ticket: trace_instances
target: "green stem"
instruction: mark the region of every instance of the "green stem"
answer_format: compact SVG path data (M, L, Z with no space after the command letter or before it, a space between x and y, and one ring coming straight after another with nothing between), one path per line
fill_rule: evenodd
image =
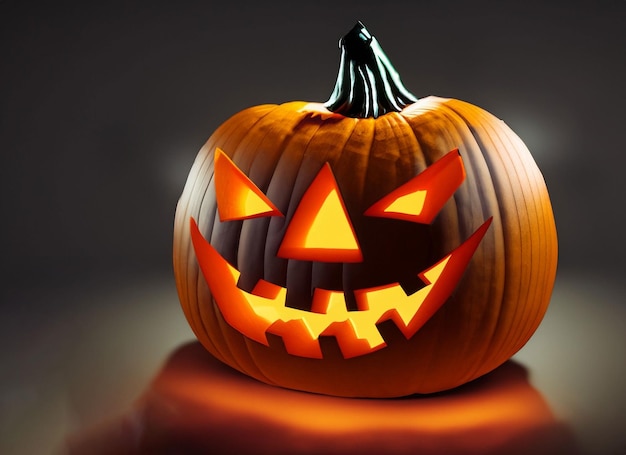
M347 116L357 118L378 117L389 112L400 112L406 105L416 102L417 98L404 87L397 72L375 38L369 32L361 22L357 23L340 41L341 58L338 76L332 95L324 105L331 111Z

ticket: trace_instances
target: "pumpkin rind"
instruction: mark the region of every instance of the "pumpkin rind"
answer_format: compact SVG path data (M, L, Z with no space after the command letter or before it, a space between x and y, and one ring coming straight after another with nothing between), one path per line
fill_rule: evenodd
M261 381L289 388L342 396L389 397L446 390L475 379L502 364L524 345L540 323L548 304L556 272L557 254L556 228L544 179L522 141L500 120L476 106L456 100L430 97L417 100L404 86L374 37L359 22L340 42L342 57L337 84L327 104L298 102L252 107L235 115L216 130L198 154L177 208L174 235L174 271L183 311L199 340L216 358ZM319 337L322 359L288 354L280 336L296 336L290 325L303 324L303 319L293 319L276 331L263 325L252 341L224 320L219 305L229 305L221 297L218 306L200 270L190 235L190 223L199 226L194 238L204 240L241 274L237 286L249 292L260 279L287 290L287 306L309 311L314 289L337 290L345 297L348 309L356 310L352 292L402 281L432 266L471 236L487 220L488 227L455 291L415 334L404 336L392 320L377 324L386 346L368 354L345 358L332 338ZM336 263L295 260L288 249L277 253L303 196L322 167L332 172L346 217L359 244L358 256ZM464 166L464 179L430 225L372 217L367 209L456 148ZM262 211L285 215L241 220L244 211L232 206L223 222L217 214L213 156L219 148L229 156L239 175L265 203ZM232 323L240 312L227 309ZM313 259L306 250L302 258Z
M261 381L290 388L343 396L385 397L434 392L452 388L492 371L519 350L534 332L547 308L556 271L557 245L555 225L545 182L524 143L500 120L476 106L456 100L428 97L377 118L353 118L324 112L324 106L302 102L259 106L238 113L218 128L198 154L177 207L174 240L174 269L181 305L193 331L204 346L220 360ZM194 217L204 237L242 274L242 286L251 288L259 277L286 288L295 295L309 296L313 287L356 289L364 283L375 285L407 270L421 270L459 245L490 216L494 219L455 292L435 315L412 337L407 340L389 323L380 328L388 347L364 356L344 359L330 340L322 340L324 359L310 359L287 354L277 337L270 337L269 347L246 338L224 321L199 270L189 235L189 218ZM360 239L365 239L363 264L333 264L288 260L276 256L284 232L305 190L325 162L331 166ZM400 221L379 222L361 215L369 206L454 148L459 148L468 177L428 228ZM213 154L219 146L286 216L220 223L213 188ZM418 257L406 257L403 241L412 252L424 248ZM374 251L374 241L384 244Z

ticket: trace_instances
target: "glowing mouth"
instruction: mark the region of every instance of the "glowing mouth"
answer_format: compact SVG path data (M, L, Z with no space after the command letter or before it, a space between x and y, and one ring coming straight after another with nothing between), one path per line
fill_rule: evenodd
M266 332L281 336L288 353L302 357L323 358L318 337L330 335L335 336L344 358L355 357L373 352L387 346L375 324L392 319L407 339L411 338L433 315L446 301L458 283L491 222L491 217L456 249L427 269L417 274L427 285L409 296L397 283L354 291L358 311L348 311L343 292L315 288L311 312L285 306L286 298L286 288L259 279L251 294L237 287L240 272L226 261L206 240L199 231L195 220L191 217L190 224L191 237L200 268L221 313L229 325L247 337L268 346Z

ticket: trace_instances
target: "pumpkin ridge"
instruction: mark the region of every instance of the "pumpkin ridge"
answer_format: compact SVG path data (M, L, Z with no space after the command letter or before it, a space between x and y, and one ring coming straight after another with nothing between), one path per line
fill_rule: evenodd
M440 106L431 102L437 100L430 99L431 103L426 110L404 118L413 130L424 157L424 170L432 165L441 155L450 149L457 148L461 151L462 145L449 132L450 125L454 126L453 122L443 116ZM434 232L438 231L437 225L445 224L448 228L446 236L451 239L448 243L459 244L469 235L462 229L463 223L458 221L464 214L459 210L457 200L458 189L453 196L431 224L431 228ZM445 326L434 329L431 342L427 350L430 354L427 362L434 368L441 368L440 358L445 355L450 348L448 344L450 335L446 333ZM456 298L457 291L467 279L468 269L459 281L455 289L440 310L440 314L434 317L433 322L437 320L435 318L446 319L448 313L454 305L461 306L467 305ZM446 144L434 143L428 138L423 136L423 128L428 132L437 131L437 137L446 137ZM423 378L420 383L422 388L427 389L432 387L428 382L427 378ZM441 218L443 214L456 220L443 223ZM454 386L455 381L451 379L446 389ZM441 251L430 254L437 256ZM447 377L452 378L452 374L448 373ZM466 185L465 181L459 190ZM431 367L426 366L426 372ZM470 233L474 231L470 227Z
M310 290L312 298L316 288L319 287L318 283L322 283L326 281L329 274L330 266L327 264L321 267L319 263L312 262L311 285ZM353 120L350 132L346 137L342 145L337 147L338 153L334 161L335 167L334 172L338 174L338 168L345 157L344 154L348 144L355 133L357 126L360 122ZM347 276L351 267L348 263L342 262L334 266L341 271L337 271L338 280L342 285L347 282ZM345 195L345 191L340 182L337 182L341 195ZM343 201L347 205L348 215L351 216L350 208L350 201ZM351 296L352 292L342 287L345 291L345 296ZM346 306L350 311L348 300L346 300ZM358 239L358 231L356 234Z
M293 115L293 111L287 104L278 105L268 115L258 119L255 123L248 128L246 132L238 142L228 150L222 149L233 161L236 165L244 174L248 175L255 159L260 155L263 156L262 150L264 141L269 137L273 138L277 130L280 131L284 129L284 123ZM232 237L240 240L242 227L248 220L241 220L239 221L228 221L228 228L233 230ZM232 257L225 256L231 263L231 264L239 269L243 268L239 263L239 242L237 239L234 246L234 250L231 254ZM213 244L214 240L213 235L215 231L215 227L222 224L216 216L214 227L211 232L206 238ZM242 160L247 160L246 164L241 163ZM263 128L268 128L264 131L263 132ZM239 154L239 158L235 157Z
M546 198L542 196L547 192L543 177L533 161L534 168L530 168L519 152L527 147L521 141L509 128L494 132L500 136L504 136L511 147L507 147L523 166L514 166L515 172L519 176L522 171L524 179L519 178L524 187L530 189L530 197L522 193L528 214L535 222L529 220L530 228L543 227L542 235L538 235L534 245L531 241L536 237L531 235L530 262L536 265L531 273L530 281L533 285L526 300L534 302L538 300L541 304L533 305L534 311L527 316L525 326L521 326L516 340L513 344L516 352L525 344L535 331L545 312L551 291L549 284L549 278L544 272L549 267L546 263L550 258L550 244L549 239L553 238L554 230L549 227L554 224L553 217L546 219L546 212L542 205ZM548 297L545 296L547 286Z
M285 109L285 114L282 118L272 120L272 124L278 124L276 128L269 128L263 138L257 144L254 151L250 152L252 156L249 165L246 169L241 169L273 203L277 203L270 193L272 184L276 184L275 180L276 170L285 156L284 152L288 147L291 141L295 136L294 132L301 128L307 116L298 110L293 109L293 103L285 103L280 106ZM284 221L285 217L276 217L272 216L254 220L255 231L264 231L263 239L265 238L272 220ZM247 220L242 220L240 238L243 230L253 225ZM277 145L271 144L276 134L284 136ZM268 154L261 152L266 149L275 148L272 152L272 160L268 159ZM267 163L262 171L255 170L259 163ZM264 278L264 273L258 274L258 279ZM261 229L255 229L262 224L266 225ZM286 122L294 123L285 128ZM239 260L235 265L239 268ZM280 212L285 213L284 207ZM270 144L266 145L267 140Z
M370 161L372 146L374 143L374 139L376 131L376 120L362 120L354 124L354 129L350 135L350 137L343 147L344 153L349 144L353 142L353 137L358 127L361 126L364 130L362 134L367 134L368 140L364 148L368 152L363 154L364 160L362 171L363 176L361 179L361 186L358 194L362 199L365 194L365 189L367 186L367 177L369 170Z
M296 135L293 131L285 140L282 144L282 152L278 158L271 176L269 179L267 187L267 195L272 200L276 199L269 196L273 191L273 186L277 185L277 170L285 166L285 160L292 160L294 155L288 151L296 139ZM286 206L281 208L281 212L285 214L284 218L271 217L270 223L282 222L283 226L281 226L282 236L287 223L284 220L289 216L288 211L291 198L286 201ZM299 155L299 163L303 159L306 149L309 145L315 134L314 132L307 140ZM294 131L301 128L305 123L309 122L311 117L303 116L293 129ZM293 190L293 186L287 190L283 184L278 193L286 193L290 194ZM276 250L271 252L271 258L275 257L278 247ZM317 124L316 132L322 126L321 122ZM264 276L264 279L274 282L270 277ZM267 257L267 242L266 247L265 257ZM270 228L268 225L268 232Z
M206 325L206 321L218 322L216 327L223 336L225 328L219 322L221 315L217 315L215 306L212 302L212 294L205 283L196 263L195 269L197 280L202 282L196 284L197 293L203 288L209 297L208 301L212 304L201 305L202 299L197 294L196 307L202 328L205 334L210 337L211 341L222 356L239 365L231 348L223 338L208 335L214 332L210 327ZM244 110L235 118L226 123L232 124L232 131L240 132L240 117L254 115L250 128L237 135L222 137L216 133L206 142L216 146L223 145L235 141L227 149L236 149L254 127L265 118L276 111L279 105L272 105L273 108L259 116L257 112L261 109L252 108ZM206 196L213 180L214 174L212 173L213 165L214 147L206 149L206 157L209 163L205 175L210 173L207 185L204 186L204 191L199 199L197 220L200 224L203 213L210 217L211 223L203 223L207 237L212 237L215 231L215 226L219 221L216 208L209 214L204 209ZM215 343L215 340L222 340L222 343ZM208 311L212 316L207 316ZM240 367L236 369L242 371Z
M293 215L289 212L293 197L289 197L281 209L286 218L272 218L267 225L266 238L272 232L272 242L268 241L264 242L264 251L263 255L264 261L264 272L262 278L269 282L281 285L286 284L286 278L289 261L285 259L277 257L277 252L280 244L284 236L285 230L288 224L285 220L289 219ZM289 135L283 143L281 152L269 182L268 187L268 194L277 183L276 183L280 173L278 170L283 168L283 166L295 167L294 158L297 158L299 163L301 163L312 140L315 135L320 129L322 122L316 122L311 124L318 127L309 135L304 144L296 144L297 135L293 134ZM290 195L293 191L297 179L297 175L290 183L291 187L285 188L285 179L282 180L278 193ZM310 118L305 115L294 128L294 130L303 126ZM289 151L296 148L297 154ZM276 223L280 223L280 227L273 227Z
M282 144L290 138L307 115L301 108L307 103L300 101L292 101L276 105L275 109L251 126L243 139L251 143L239 144L237 148L226 152L241 171L249 178L265 193L269 179L265 183L257 181L266 173L257 170L257 166L263 166L267 168L272 168L266 162L276 163L281 157Z
M368 185L370 172L371 152L375 138L375 128L377 120L371 119L362 119L357 122L348 139L342 148L341 158L346 159L346 150L358 149L367 151L362 154L363 160L358 173L353 174L352 183L354 180L354 175L358 174L360 181L358 186L357 199L362 202L365 198L367 189L372 185ZM357 273L354 264L344 264L342 267L341 279L342 289L346 290L350 290L350 283L353 282L353 274ZM362 137L367 138L359 148L359 141Z
M475 378L481 376L494 366L500 364L500 349L495 352L487 347L495 344L500 339L500 345L507 345L506 349L509 350L510 339L508 325L503 318L507 318L509 311L507 311L507 295L510 291L511 282L510 277L512 264L508 246L515 242L511 240L511 227L507 221L510 217L503 214L504 203L497 195L503 193L500 189L496 193L497 205L499 209L502 226L501 231L504 241L502 256L502 261L504 273L502 292L497 300L498 312L496 322L481 357L472 374ZM486 138L477 131L476 125L467 118L468 112L460 112L454 109L458 113L471 131L479 146L489 170L489 174L496 188L501 188L505 181L509 189L508 193L513 193L512 184L509 178L499 178L499 173L495 170L495 156L488 155L483 151L500 149L494 144L488 146L485 139L491 139L487 134ZM517 290L521 289L521 279L519 281ZM501 163L497 168L506 168ZM480 127L486 127L481 122ZM517 306L517 302L510 304ZM503 164L501 157L497 156Z
M520 302L533 302L533 305L516 305L512 318L519 316L526 324L516 324L515 331L510 332L508 338L509 351L513 349L520 344L519 340L527 336L528 328L535 318L532 313L524 312L524 308L531 312L534 307L534 313L540 312L543 306L534 303L534 298L540 285L536 280L537 275L541 270L541 265L537 258L537 246L532 243L533 236L528 233L529 243L521 242L528 245L528 260L531 265L527 268L526 279L529 283L528 287L524 285L524 276L520 281L520 288L516 293ZM506 134L494 129L491 125L486 122L490 137L496 136L501 143L509 142L511 146L503 148L510 151L506 156L512 166L505 166L512 169L511 173L516 177L516 181L520 187L531 188L530 198L522 191L512 197L516 202L516 218L520 221L524 218L528 218L529 230L534 224L532 220L538 221L536 202L537 198L534 194L533 179L529 178L524 161L519 156L513 157L513 152L517 151L515 145L510 143L510 137ZM496 351L496 354L502 354L502 350L507 345L503 344L500 351ZM483 113L477 112L477 117L487 117ZM525 233L523 227L520 223L520 232ZM515 157L520 162L515 165ZM503 133L506 141L502 137ZM522 213L526 216L521 217Z
M257 378L271 384L276 383L266 376L255 360L252 350L250 348L250 343L256 343L235 330L231 326L224 318L214 301L213 305L223 331L222 334L226 338L229 349L232 355L232 361L236 364L231 366L243 373Z
M494 352L486 352L482 364L490 365L494 363L499 364L499 359L503 357L503 352L507 352L507 358L514 353L510 353L513 342L509 327L510 323L506 323L501 320L500 315L507 314L509 320L514 319L518 312L522 298L518 297L513 299L507 298L507 294L511 293L516 296L520 296L524 287L524 281L521 277L518 281L516 290L510 290L511 283L506 277L512 274L511 269L517 270L524 267L522 252L517 260L521 263L512 264L512 258L504 259L505 269L505 293L501 301L499 309L498 327L500 334L495 331L489 344L499 344L494 343L497 337L501 338L500 348ZM500 143L499 137L494 137L488 132L492 129L489 121L472 122L469 118L480 118L479 114L472 109L467 107L461 115L472 131L477 140L481 145L482 150L491 150L500 151L502 144L496 145L496 138ZM499 180L499 186L506 182L509 189L505 193L510 195L514 202L515 214L522 214L519 207L520 201L515 198L516 191L508 173L508 178L500 178L498 172L493 172L494 167L510 169L501 153L495 153L485 157L495 184ZM506 244L523 244L523 228L518 217L511 217L516 219L518 224L517 235L518 241L506 240ZM503 231L505 238L513 233L509 224ZM506 307L508 301L508 306L514 306L513 313L509 317ZM481 134L476 128L477 124L486 131ZM503 216L503 223L512 216ZM491 145L487 146L485 140L489 140ZM516 173L517 180L516 185L520 181L519 177ZM498 203L499 207L504 207L503 203ZM501 164L496 164L495 160L499 160Z
M224 327L224 322L222 316L214 304L212 293L199 269L196 258L196 270L198 283L196 287L197 291L197 309L200 316L200 323L205 333L210 338L212 343L217 337L209 335L216 332L222 335L219 337L220 343L214 343L222 356L229 359L228 363L231 367L243 372L245 371L241 366L228 340L228 328ZM212 226L219 222L219 218L217 214L217 208L211 214L213 221ZM204 204L204 199L208 191L209 185L206 185L204 193L201 198L201 208ZM201 289L205 292L208 298L201 298ZM211 227L211 236L214 231L214 227ZM212 173L210 181L213 181L214 175ZM210 316L206 315L210 312Z
M495 214L493 208L499 208L499 202L489 173L485 176L487 168L482 149L472 132L459 114L447 108L445 102L434 107L438 116L438 121L445 122L441 127L452 135L450 140L457 143L461 154L465 156L465 164L467 175L465 189L461 188L452 196L455 206L454 211L457 221L449 224L462 226L461 238L467 236L466 229L473 229L474 224ZM478 337L485 338L484 333L488 330L493 334L497 329L498 317L493 318L487 304L482 304L475 295L469 294L467 298L456 303L468 309L466 317L473 317L483 321L480 325L475 324L473 330L465 335L468 337ZM459 382L466 382L476 377L475 367L481 365L479 350L485 351L489 350L489 343L480 340L476 346L470 343L458 350L458 357L476 359L469 363L465 371L457 371ZM481 261L475 258L471 267L466 270L463 280L456 289L452 298L456 300L456 295L466 286L471 287L474 280L480 279L484 275L497 285L498 281L486 266L478 268ZM501 301L504 285L499 286L489 286L484 301ZM495 238L496 221L488 237L483 240L483 245L476 255L484 254L485 242ZM468 200L477 206L464 211L459 208L468 206ZM481 170L480 162L485 168ZM474 194L480 195L477 199Z
M302 152L301 159L295 172L294 183L286 215L286 223L290 222L298 206L302 196L321 167L327 162L332 166L340 161L344 149L356 127L356 122L351 119L346 118L342 120L351 130L341 132L341 143L337 137L330 141L329 130L334 131L336 121L330 120L321 121L320 127L313 133L308 142L306 147ZM338 263L334 267L327 264L323 265L313 261L299 261L287 258L287 266L284 281L287 292L287 298L289 303L289 290L292 289L292 297L299 294L307 297L303 304L295 307L303 309L309 309L314 289L318 283L323 282L333 275L329 269L339 270L341 268L343 276L343 264ZM303 276L303 270L309 270Z
M255 348L258 344L257 342L246 337L242 337L243 340L250 358L250 362L254 365L256 374L252 373L248 371L244 371L244 373L248 374L268 384L275 386L280 386L281 384L273 379L268 375L266 373L261 361L257 360L257 356L255 354Z
M203 233L208 238L212 237L215 220L215 211L210 215L213 223L204 223L200 217L205 200L204 199L211 186L213 179L213 160L216 147L224 148L224 145L235 138L238 138L234 144L230 145L225 149L237 148L249 132L252 127L269 115L279 106L277 105L264 105L263 107L270 106L274 107L254 120L244 134L240 133L237 120L241 117L248 115L253 111L253 107L240 112L223 125L224 127L229 126L230 128L226 129L227 134L218 130L209 138L203 148L204 154L204 158L200 167L195 164L192 169L196 169L196 174L200 175L206 173L210 174L209 180L204 187L204 191L200 200L196 202L196 206L199 207L199 215L196 220L200 226L204 226ZM183 222L187 225L189 216L185 216ZM187 205L185 210L185 214L189 214L189 206ZM195 185L190 189L190 193L195 191ZM207 163L205 171L204 163ZM260 109L254 109L255 112ZM210 224L210 232L208 230Z
M547 194L547 186L539 168L535 164L534 168L525 165L525 172L528 177L527 181L534 195L535 218L543 229L538 239L539 243L538 249L539 257L534 261L538 264L537 274L543 280L539 283L535 276L534 282L537 289L534 294L544 304L536 306L535 316L527 325L526 332L518 342L518 351L534 333L543 317L548 306L552 289L556 273L556 263L558 254L555 223L551 205ZM525 146L519 137L516 136L509 130L505 132L511 143L520 144L513 149L519 154ZM547 275L544 271L553 271ZM523 161L523 156L519 159Z
M421 331L428 330L430 326L435 328L430 332L435 334L427 339L429 344L425 347L420 342L421 354L421 362L424 366L423 371L414 373L411 380L415 390L423 390L429 387L428 383L429 379L423 372L436 368L439 358L438 346L440 346L439 340L446 335L442 331L438 329L431 318L424 325L414 336L419 336ZM404 119L409 126L416 143L418 152L423 159L423 167L417 170L418 172L411 171L411 173L416 175L425 169L437 159L430 156L437 152L424 141L419 133L407 119ZM436 254L431 250L428 254L428 262L432 264L434 256L441 256L441 251ZM450 302L449 297L436 314L446 310L444 307ZM396 181L397 179L397 169L393 169L396 173ZM400 115L394 115L393 117L403 117ZM387 114L383 118L388 119Z
M416 174L427 168L426 158L416 133L406 116L399 112L397 115L393 115L394 120L400 125L399 128L406 129L407 132L406 137L414 142L416 153L410 154L409 158L412 161L411 166L413 173ZM417 161L421 158L421 161Z
M522 190L519 195L514 196L514 199L520 203L515 206L524 209L524 214L529 220L530 230L533 224L531 218L537 221L537 215L536 198L534 194L534 189L523 162L518 156L512 157L513 153L505 154L513 166L505 166L512 169L511 173L515 176L519 186L531 189L530 199ZM523 242L528 248L529 262L534 265L527 268L527 279L530 285L525 287L520 279L520 288L517 293L520 301L534 302L533 297L538 286L536 279L540 267L536 257L537 253L536 251L537 247L533 242L533 236L529 234L529 243ZM532 306L517 304L512 317L516 319L517 314L521 314L522 319L525 320L526 324L516 324L515 330L510 332L509 337L510 350L514 350L519 343L520 339L525 337L529 324L535 319L530 315L523 311L527 308L530 310L535 307L535 314L540 307L534 303ZM501 132L493 128L489 128L491 138L495 135L502 144L509 143L509 147L503 147L511 152L516 151L515 145L510 143L510 138L505 133L503 138ZM485 114L478 113L478 117L485 117ZM522 217L518 215L517 219L520 220ZM520 161L515 165L514 161ZM520 215L519 208L517 214Z
M468 176L474 176L468 179L481 184L476 186L474 191L482 196L478 198L483 216L486 209L485 202L488 197L494 199L492 204L498 211L502 210L495 183L491 183L488 193L485 192L487 182L493 182L493 176L492 167L485 156L485 150L488 150L484 142L473 127L472 123L467 120L465 113L452 109L449 105L449 99L436 108L445 117L449 117L449 121L457 129L463 126L469 134L468 138L464 139L464 151L471 156L468 160ZM497 315L491 318L488 327L491 327L490 334L486 337L483 327L481 335L484 340L479 345L483 355L475 355L476 361L472 363L466 374L465 381L473 379L485 373L485 354L489 353L490 347L498 332L498 328L502 322L501 317L503 313L502 304L507 283L506 271L501 278L493 283L501 283L499 287L500 291L495 294L492 285L486 300L495 302L497 309ZM498 267L495 263L489 270L492 281L497 277ZM477 166L478 160L484 163L487 175L483 175ZM502 229L497 229L499 223L495 222L493 226L492 236L497 236L496 229L502 236ZM506 252L505 247L506 241L502 245L502 257L504 258ZM467 141L471 138L474 144ZM494 221L499 218L494 216ZM501 214L499 219L503 219Z
M249 173L255 159L263 155L260 151L264 148L264 143L266 139L274 137L285 129L285 123L296 115L291 102L279 105L266 116L256 122L248 130L239 143L229 151L225 151L234 157L239 152L240 156L244 154L250 156L248 164L241 170L245 173ZM234 332L233 328L225 321L220 313L218 318L220 325L223 340L231 353L231 357L237 364L241 372L248 372L248 368L241 364L251 357L249 348L245 345L245 354L243 349L237 349L243 335ZM233 231L232 236L237 239L234 246L232 264L239 270L248 267L240 264L240 256L241 238L244 227L250 220L228 222ZM220 242L214 239L213 229L210 242L219 244ZM264 222L265 219L256 220L255 227ZM212 307L215 312L219 312L213 303ZM216 216L215 223L220 223ZM290 136L286 134L283 141ZM270 126L264 131L266 125Z
M213 178L211 171L213 167L212 152L213 146L220 136L225 136L224 142L228 142L234 132L238 132L237 122L226 122L208 139L198 157L196 158L177 208L175 224L183 224L183 229L178 228L175 232L182 232L182 238L188 237L188 231L185 227L189 221L190 209L190 194L208 178L207 189ZM185 289L193 288L194 302L182 307L189 321L197 321L191 325L195 328L200 324L203 334L200 338L210 343L218 357L224 358L224 355L209 335L210 331L208 331L200 311L199 303L201 300L198 294L201 285L197 263L188 261L184 273L184 281L178 278L179 274L184 272L175 267L175 274L178 282L182 281L186 284ZM186 258L193 258L194 254L192 245L187 243ZM195 207L202 207L206 190L196 203ZM249 112L243 111L233 117L237 120ZM189 280L193 281L195 285L189 286ZM196 176L192 184L191 179L192 175ZM192 295L191 291L187 290L187 295ZM182 304L188 299L180 299ZM262 116L269 114L270 110ZM262 108L258 106L257 111ZM211 215L214 219L215 213Z

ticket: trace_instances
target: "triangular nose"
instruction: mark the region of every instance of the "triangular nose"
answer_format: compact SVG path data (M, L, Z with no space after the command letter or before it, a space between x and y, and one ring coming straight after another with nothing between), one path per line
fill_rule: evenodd
M363 258L357 238L336 182L329 165L327 163L320 171L303 196L290 222L278 252L279 257L294 259L325 262L361 262Z

